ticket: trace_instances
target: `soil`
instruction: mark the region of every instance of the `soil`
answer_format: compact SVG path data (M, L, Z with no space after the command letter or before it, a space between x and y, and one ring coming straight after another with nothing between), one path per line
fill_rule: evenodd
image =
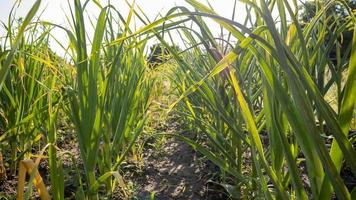
M121 169L125 172L125 182L129 183L135 187L128 198L142 200L150 199L153 195L155 200L212 200L229 199L225 191L217 185L211 183L216 180L217 175L219 172L217 167L185 143L173 137L154 138L146 144L143 152L142 159L143 165L140 167L135 166L131 168L127 165ZM17 177L10 174L8 169L6 180L0 181L0 199L15 199L17 184ZM349 166L345 162L341 175L350 191L356 186L356 179L353 175ZM60 148L70 150L76 159L80 160L79 157L78 147L75 142L75 138L66 138L67 143L62 143ZM39 171L43 178L46 185L49 185L48 180L49 171L48 168L48 162L43 158L39 166ZM67 199L73 199L77 183L72 180L66 180L65 187ZM66 177L76 175L73 171L73 163L68 159L63 159L63 165L66 173L68 173ZM170 123L170 127L161 131L167 133L175 133L179 132L179 128L178 123ZM307 190L310 188L306 174L305 164L301 163L302 178ZM122 194L115 196L111 199L123 199ZM183 136L192 137L190 133L182 132ZM36 192L33 192L34 199L36 199Z
M217 170L212 163L206 161L187 144L174 138L168 138L164 143L162 147L161 152L157 153L154 148L148 149L144 154L144 166L141 176L134 178L134 181L137 185L139 189L135 193L136 199L150 199L151 194L154 194L155 200L183 199L186 200L221 199L227 199L227 196L216 188L214 189L209 189L207 183L213 176L213 172Z

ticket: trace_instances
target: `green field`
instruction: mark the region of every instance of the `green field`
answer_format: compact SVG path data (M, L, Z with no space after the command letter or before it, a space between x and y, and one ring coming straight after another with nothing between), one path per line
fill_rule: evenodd
M59 24L41 19L43 1L36 0L26 15L20 17L14 14L27 1L16 1L7 20L1 23L4 32L0 37L0 199L86 199L90 200L105 199L303 199L356 199L356 108L356 0L322 0L308 1L286 0L241 0L229 1L232 14L229 18L219 15L209 1L197 0L184 0L185 6L175 5L152 20L136 2L118 1L129 10L124 15L116 5L95 0L68 0L69 9L65 11L66 24ZM56 36L55 31L63 32L66 39ZM237 3L244 5L243 17ZM93 7L99 15L93 17L91 11ZM217 26L221 34L215 33Z

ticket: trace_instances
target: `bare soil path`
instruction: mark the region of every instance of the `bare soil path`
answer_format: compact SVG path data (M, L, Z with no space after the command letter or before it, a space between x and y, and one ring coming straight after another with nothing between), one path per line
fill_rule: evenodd
M143 156L144 166L142 172L134 180L138 186L138 190L135 195L137 199L150 199L152 193L154 193L155 200L189 200L226 199L223 194L215 189L209 189L208 181L212 178L214 170L216 172L215 166L210 162L206 160L187 144L175 138L170 137L165 139L158 152L156 148L150 148L146 149ZM177 130L178 124L171 124L170 129L166 132L171 133ZM185 136L189 137L186 133Z

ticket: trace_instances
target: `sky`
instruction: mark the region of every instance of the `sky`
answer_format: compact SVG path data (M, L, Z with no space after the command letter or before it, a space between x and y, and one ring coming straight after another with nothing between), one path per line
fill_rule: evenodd
M38 13L41 13L41 20L53 22L53 23L62 25L68 28L68 23L65 16L69 14L68 0L42 0L42 3ZM193 10L184 0L136 0L136 4L141 7L145 14L153 21L158 14L160 13L164 15L169 9L175 6L184 6ZM231 18L233 8L234 0L209 0L209 2L214 9L219 15L227 18ZM6 22L9 15L10 11L16 0L0 0L0 21ZM16 11L16 17L24 17L36 0L22 0ZM129 11L129 7L125 2L125 0L109 0L120 12L123 16L127 16ZM243 21L246 15L244 6L242 3L238 3L236 10L236 21L241 22ZM87 9L87 15L93 19L99 14L100 10L94 3L90 3ZM220 29L218 25L211 20L207 20L208 25L215 36L220 35ZM64 32L60 30L55 30L51 33L62 41L67 40ZM55 51L60 47L56 44L51 44L51 46ZM0 35L4 35L4 29L0 24ZM97 0L103 4L101 5L106 5L107 0ZM92 35L94 29L89 30L89 35ZM198 0L201 2L207 4L207 0ZM139 28L143 24L136 23ZM126 0L130 3L134 0ZM88 19L85 23L89 23ZM73 3L73 0L69 1Z
M68 27L68 23L66 19L66 14L69 14L68 0L42 0L41 6L38 13L41 13L41 20L48 21ZM164 14L171 8L175 6L184 6L192 9L184 0L136 0L136 3L152 21L156 18L159 13ZM209 0L209 2L217 13L222 16L227 18L231 18L234 0ZM5 22L7 21L10 11L16 0L0 0L0 21ZM24 17L33 5L36 0L22 0L16 11L16 17ZM129 7L125 2L125 0L110 0L113 5L118 9L123 16L127 16L129 12ZM92 18L97 17L100 10L92 2L87 9L87 15ZM209 27L211 27L212 32L216 35L220 34L220 29L218 25L211 20L208 20ZM56 37L62 41L67 39L64 32L60 30L55 30L51 33ZM244 5L239 3L236 9L237 11L237 15L242 20L245 15ZM58 44L51 43L51 47L56 51L60 48ZM5 32L3 26L0 26L0 35L4 35ZM105 5L108 0L100 0L98 1ZM138 21L135 26L143 26ZM201 0L199 1L206 4L207 0ZM89 35L92 35L93 30L89 30ZM128 0L129 4L134 0ZM89 20L86 20L88 24Z
M184 6L190 8L189 4L182 0L136 0L136 4L142 8L145 13L150 19L154 19L159 13L165 13L174 6ZM44 10L41 19L51 21L57 23L65 23L65 13L68 12L68 5L67 0L42 0L42 2L40 10ZM232 12L234 0L209 0L209 2L213 7L218 14L222 16L230 18L232 14ZM11 8L16 1L17 0L0 0L0 21L7 20ZM31 7L36 0L23 0L17 10L17 16L25 16L27 12ZM115 5L122 12L124 16L129 12L129 8L125 2L125 0L111 0L111 3ZM237 14L245 16L245 12L243 4L238 3ZM92 5L94 4L89 4L88 12L98 14L98 8ZM107 0L99 0L104 6ZM208 1L206 0L200 0L200 2L205 3ZM128 2L132 3L132 0L128 0Z
M149 17L153 19L158 13L163 13L167 12L170 8L176 5L189 7L190 8L188 3L183 0L136 0L136 4L140 6L145 12ZM46 8L42 16L43 19L52 21L57 23L61 23L65 22L64 13L68 11L67 0L42 0L42 4L40 10ZM209 0L209 2L218 13L222 16L230 18L232 11L232 7L234 0ZM6 20L11 9L16 0L0 0L0 20L2 21ZM36 0L23 0L17 11L17 16L24 16L31 7ZM129 8L125 2L125 0L111 0L111 3L117 6L119 10L123 13L128 13ZM98 9L94 6L90 6L88 11L96 13ZM241 10L245 14L242 3L236 10ZM98 0L104 4L107 0ZM208 1L205 0L199 0L204 3ZM132 3L132 0L128 0L128 2Z

